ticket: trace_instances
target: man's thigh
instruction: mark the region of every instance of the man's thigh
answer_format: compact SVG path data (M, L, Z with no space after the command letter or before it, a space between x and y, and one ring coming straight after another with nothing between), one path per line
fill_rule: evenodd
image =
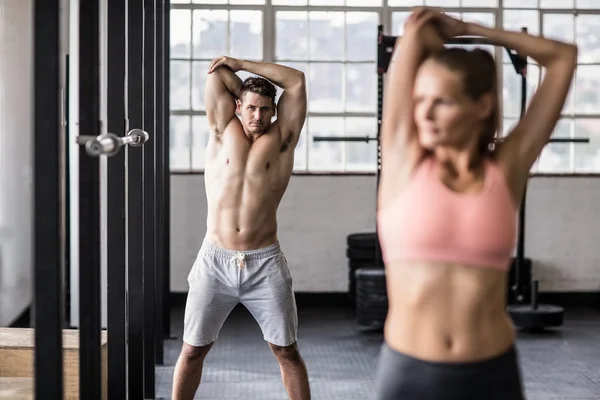
M298 325L297 308L294 294L292 277L283 253L278 256L272 257L261 266L261 270L257 272L252 285L243 286L240 296L241 302L255 318L261 328L265 341L278 346L288 346L296 342Z
M184 342L196 347L204 346L215 341L227 317L238 302L237 288L233 287L225 274L226 270L218 260L200 253L188 277L189 289L186 303L184 319Z

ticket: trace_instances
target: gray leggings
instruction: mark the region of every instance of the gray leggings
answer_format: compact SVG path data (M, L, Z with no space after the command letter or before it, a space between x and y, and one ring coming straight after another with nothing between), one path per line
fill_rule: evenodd
M490 360L473 362L449 363L425 361L397 352L384 343L381 350L376 380L376 400L525 400L523 393L520 372L517 361L517 355L514 346L503 354Z

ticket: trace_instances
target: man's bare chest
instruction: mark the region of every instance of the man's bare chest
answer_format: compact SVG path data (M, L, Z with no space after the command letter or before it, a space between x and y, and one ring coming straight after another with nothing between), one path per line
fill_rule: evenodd
M233 137L225 137L219 142L214 144L212 151L212 167L219 171L220 174L226 173L233 174L237 174L241 173L253 175L268 174L277 169L282 156L281 145L275 138L259 138L253 142L245 138Z

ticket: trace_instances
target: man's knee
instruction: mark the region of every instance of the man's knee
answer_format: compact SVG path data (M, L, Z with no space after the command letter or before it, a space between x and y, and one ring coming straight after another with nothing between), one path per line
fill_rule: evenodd
M211 343L207 345L198 347L190 345L184 342L182 347L181 356L184 362L189 363L202 363L207 355L213 344Z
M296 342L291 345L287 346L279 346L269 343L270 348L277 359L280 363L296 363L303 362Z

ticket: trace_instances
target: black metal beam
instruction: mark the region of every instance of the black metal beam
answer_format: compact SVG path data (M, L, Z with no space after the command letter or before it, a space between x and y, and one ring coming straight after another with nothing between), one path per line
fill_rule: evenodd
M70 321L72 320L71 309L71 287L70 283L71 275L71 217L71 198L70 194L71 182L71 178L70 171L71 165L69 149L72 144L71 140L70 129L70 56L67 54L64 61L65 69L65 77L64 100L63 104L64 126L63 147L65 151L62 157L62 162L64 166L62 180L63 178L63 203L61 207L63 214L63 238L62 249L63 253L62 258L63 262L64 282L63 286L64 290L64 302L63 306L64 312L64 320L63 325L66 327L70 326Z
M79 366L80 396L82 400L99 400L101 395L101 358L100 354L101 322L100 226L100 204L99 159L88 156L84 146L80 146L79 155L79 270L79 296L80 310L79 314L80 340ZM90 0L80 3L79 13L79 135L100 135L99 98L100 94L99 75L99 0Z
M376 137L360 136L314 136L313 139L314 142L334 142L338 141L345 142L364 142L368 143L370 141L376 141L380 140Z
M528 291L527 286L530 282L524 282L525 260L525 221L526 221L525 217L527 190L527 183L523 190L519 211L517 236L516 255L514 266L515 281L514 290L514 298L518 299L522 297L524 291ZM521 76L521 92L520 119L525 115L527 104L527 70L525 67Z
M126 357L127 353L126 336L126 273L127 269L126 258L125 177L125 149L121 149L117 154L107 159L107 301L108 377L108 398L112 400L123 400L127 398L126 384L127 368ZM121 137L126 134L125 108L125 91L124 87L125 77L126 3L121 0L109 0L107 6L107 24L110 28L107 33L107 131Z
M144 399L144 291L143 280L144 276L143 243L144 238L143 225L143 209L144 205L143 190L143 147L134 147L128 146L126 155L127 165L127 214L128 272L128 364L129 368L128 377L129 398L138 399ZM128 9L127 34L128 47L127 52L127 116L129 124L128 129L139 129L143 123L143 25L143 0L127 0Z
M379 24L377 28L377 44L378 48L377 53L377 122L377 131L376 136L377 140L376 149L376 187L379 188L382 162L381 156L382 156L380 136L381 131L383 108L384 84L383 73L383 69L379 67L384 57L388 57L383 52L382 42L384 38L383 31L383 25ZM383 265L381 254L380 242L376 239L375 254L375 266L379 268ZM378 232L378 222L376 218L375 223L376 232Z
M34 358L35 398L63 399L62 312L62 269L60 261L60 169L60 145L59 66L60 20L58 0L35 0L34 7L33 25L34 31L34 122L33 126L34 202L34 295L35 353ZM9 134L22 134L16 131Z
M156 46L155 41L156 36L155 29L156 0L143 0L144 14L143 38L144 42L143 67L143 129L150 135L150 139L143 145L143 222L144 238L143 242L144 256L144 278L143 282L144 316L144 390L145 398L151 399L155 397L155 310L154 300L155 296L154 276L156 261L155 218L156 214L155 203L156 193L155 189L156 149L155 94L156 70L155 50Z
M548 143L589 143L591 139L587 138L552 138L548 140Z
M377 70L379 74L383 74L387 72L392 56L396 41L398 37L385 35L383 33L383 25L378 25L378 51ZM487 38L471 36L465 36L461 37L454 37L446 41L446 44L451 45L485 45L494 46L495 44ZM521 75L525 74L525 68L527 64L526 58L518 54L512 49L504 47L507 52L508 53L517 73Z
M155 133L153 139L155 147L156 162L155 175L156 200L155 208L156 212L155 221L155 239L156 247L154 275L155 328L154 328L156 364L164 364L163 315L164 311L163 304L163 283L164 261L163 250L164 236L163 225L164 189L163 156L162 158L164 117L163 102L164 93L163 86L163 58L164 52L163 48L164 24L164 6L165 0L157 0L155 21L156 25L156 37L155 41L156 55L156 89L155 93L156 107L156 114Z
M164 51L163 58L163 64L164 68L162 76L163 80L163 127L162 154L164 186L163 188L164 198L163 210L164 214L162 230L164 230L162 243L164 268L163 275L163 326L165 337L170 338L171 327L170 326L170 95L170 31L170 1L164 1L164 12L163 47Z

